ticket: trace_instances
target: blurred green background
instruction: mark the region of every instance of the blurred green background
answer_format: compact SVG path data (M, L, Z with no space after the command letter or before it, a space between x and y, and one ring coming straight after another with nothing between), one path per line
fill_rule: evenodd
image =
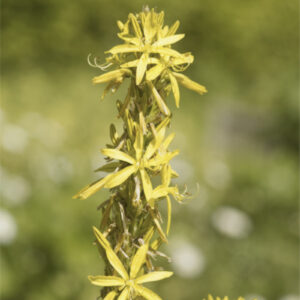
M179 185L186 183L196 197L183 205L174 203L173 222L169 244L163 250L174 259L172 265L163 260L156 262L175 271L175 277L155 284L154 289L166 300L190 300L201 299L209 293L234 297L241 295L249 299L256 294L258 300L298 300L299 262L298 159L298 3L294 1L252 0L149 1L145 4L166 12L165 23L170 24L179 18L181 22L180 32L186 33L185 39L174 47L181 51L192 51L196 61L185 73L208 88L209 93L202 97L183 89L180 110L174 108L172 96L168 101L174 115L171 130L177 133L172 149L181 148L181 153L172 166L182 175L178 180ZM103 52L118 43L116 20L125 21L129 12L139 12L145 1L123 1L3 0L2 4L1 31L2 44L1 59L2 80L1 99L1 198L0 221L1 265L1 300L97 299L99 288L89 285L87 274L102 274L103 266L93 242L91 227L99 222L100 214L96 208L107 196L107 191L102 191L85 201L71 200L73 194L99 176L92 171L104 160L99 150L109 140L108 129L110 123L117 123L115 101L124 97L125 87L101 103L100 98L103 86L92 86L91 79L102 71L88 67L86 58L90 52L104 60Z

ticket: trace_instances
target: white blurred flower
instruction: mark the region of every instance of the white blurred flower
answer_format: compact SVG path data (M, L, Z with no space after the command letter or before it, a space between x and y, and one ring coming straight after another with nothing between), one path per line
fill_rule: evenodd
M184 184L188 182L194 175L194 170L193 166L190 163L183 159L176 156L171 162L172 167L179 175L179 177L173 180L181 184L184 183Z
M224 206L219 208L213 213L212 218L212 223L215 228L220 232L225 235L229 236L229 237L238 239L247 237L252 229L252 223L250 218L247 214L240 210L229 206Z
M179 276L186 278L191 278L196 276L202 273L205 267L205 258L202 253L201 250L192 244L186 241L181 241L177 240L173 242L171 248L170 246L171 251L171 255L174 268Z
M17 226L15 221L12 215L8 212L4 210L0 210L0 244L3 245L7 245L11 244L14 240L17 234Z
M279 298L279 300L300 300L300 296L295 294L290 294L286 295L282 296L284 297Z
M31 187L27 180L24 178L20 176L11 175L5 174L2 170L1 175L1 180L0 184L2 199L10 205L17 205L21 204L25 201L27 200L31 193Z
M228 184L231 178L231 175L230 170L227 164L226 164L222 161L214 161L212 162L207 164L204 168L204 177L207 183L212 187L216 189L221 189L225 188Z
M7 151L15 154L19 154L23 152L25 149L28 143L28 135L26 131L22 128L16 125L10 124L5 124L3 128L2 134L2 138L1 140L3 149Z
M61 146L65 137L65 131L62 125L56 121L51 119L46 118L40 114L35 112L28 112L22 117L21 122L24 126L32 135L32 136L40 141L45 145L49 147L57 147Z

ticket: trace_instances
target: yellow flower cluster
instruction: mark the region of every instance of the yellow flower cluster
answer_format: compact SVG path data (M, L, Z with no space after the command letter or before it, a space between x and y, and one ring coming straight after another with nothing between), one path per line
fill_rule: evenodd
M88 277L92 284L103 287L101 294L105 300L116 299L120 300L142 298L153 300L161 299L157 294L141 285L145 283L170 277L172 272L163 271L153 265L153 261L157 256L168 257L158 249L162 242L167 242L171 221L171 197L180 202L188 195L186 192L180 193L178 187L172 184L172 178L179 176L171 167L170 161L180 152L168 150L175 134L165 135L170 122L171 114L165 100L172 91L178 108L180 99L179 84L202 94L206 92L205 87L191 80L181 73L194 61L191 53L179 53L170 46L181 40L185 34L176 34L179 24L178 20L170 27L164 25L164 12L157 13L147 8L137 15L129 14L128 19L125 23L117 21L120 30L119 37L123 42L107 51L106 64L99 65L96 59L92 65L103 70L111 68L108 72L93 79L93 83L106 83L102 98L110 91L115 92L121 84L127 80L130 85L124 102L117 101L118 115L124 121L123 133L119 134L113 124L110 128L111 143L101 150L107 162L95 171L107 172L107 175L84 188L73 197L80 199L86 199L103 188L110 189L110 197L99 206L102 213L102 219L99 228L93 227L99 251L106 264L105 275ZM162 218L158 208L161 200L166 200L168 209L166 228L162 228Z

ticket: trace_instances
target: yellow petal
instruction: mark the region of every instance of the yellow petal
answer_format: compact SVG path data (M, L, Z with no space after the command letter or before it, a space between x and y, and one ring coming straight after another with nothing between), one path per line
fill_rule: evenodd
M93 78L93 82L94 84L108 82L112 80L116 79L130 73L130 71L126 69L120 69L112 71L111 71L101 75Z
M114 300L117 294L117 292L116 291L112 291L108 293L103 300Z
M143 53L138 63L136 73L136 83L138 86L141 82L143 78L146 71L148 58L148 54L147 53Z
M131 21L134 31L137 37L142 38L142 32L140 28L140 26L135 16L131 13L130 12L129 16L128 16Z
M134 164L136 160L129 155L121 151L114 149L102 149L101 151L103 154L104 155L114 159L123 161L127 162L131 164Z
M114 276L88 276L89 281L90 280L93 285L102 286L121 286L125 284L124 280L122 278Z
M141 126L137 125L136 126L136 136L134 144L134 148L136 153L136 160L139 161L142 155L144 143L143 131Z
M86 199L99 190L104 187L104 186L110 175L109 175L104 178L102 178L92 183L84 188L80 191L74 196L73 195L73 199L79 199L84 200Z
M164 65L163 65L160 63L158 64L147 71L146 75L146 79L147 81L151 81L158 77L164 69Z
M171 205L171 201L169 197L170 196L166 196L167 202L167 207L168 215L167 222L166 235L168 235L170 230L171 222L171 210L172 212Z
M113 267L120 275L124 280L128 280L129 276L122 263L116 254L112 249L110 245L110 244L102 233L95 227L93 227L94 233L98 241L105 250L106 252L107 257L110 263Z
M135 52L139 52L141 51L140 47L133 45L126 44L122 44L114 47L107 51L105 52L113 54L124 53Z
M155 217L153 217L154 224L156 225L158 233L159 233L160 237L162 240L163 241L166 243L168 243L167 237L166 236L157 218Z
M112 188L117 186L121 184L128 179L131 175L137 171L137 167L135 165L131 165L131 166L126 167L115 173L108 175L104 185L105 188Z
M174 35L168 36L159 40L154 43L153 42L153 46L159 46L157 47L173 44L184 38L185 35L183 34L176 34L178 35Z
M135 59L137 60L130 61L121 65L122 68L137 67L139 60L140 59Z
M174 72L173 73L173 74L177 79L179 83L185 87L194 91L200 94L201 96L204 92L205 94L207 91L205 87L193 81L186 76L182 74Z
M153 20L150 12L146 16L144 24L144 31L145 39L147 43L150 43L156 32L156 28L154 27Z
M145 261L146 256L148 249L148 244L144 244L138 249L133 259L131 264L130 277L132 279L136 278L136 277L138 273Z
M118 300L126 300L130 298L128 298L130 291L130 289L128 288L124 288L122 292L118 298Z
M168 32L168 35L174 35L179 27L180 23L178 20L170 27L170 28Z
M117 292L116 291L112 291L108 293L103 300L114 300L117 294Z
M173 140L175 136L175 133L171 133L168 137L167 135L167 138L162 142L161 147L165 150L167 150L170 144Z
M149 85L153 94L154 98L155 99L158 106L162 113L163 113L167 116L171 115L170 114L170 111L168 107L166 105L162 98L154 86L150 81L149 84Z
M150 200L152 192L152 184L149 176L146 170L144 169L140 169L140 173L142 181L144 193L147 201Z
M151 167L157 167L163 164L165 164L169 162L172 158L179 154L179 151L177 150L175 151L166 153L165 155L157 156L148 161L148 166Z
M138 284L139 284L156 281L163 280L163 279L171 277L173 274L173 272L165 271L154 271L156 272L151 272L146 274L139 277L134 281Z
M165 129L167 128L161 128L157 133L155 139L152 140L147 147L145 152L144 156L147 160L151 158L156 151L161 145L165 134Z
M175 99L176 107L179 108L180 96L180 94L178 84L176 79L172 73L173 72L169 72L169 76L170 80L173 93Z
M148 289L137 284L135 286L134 284L134 289L142 296L148 300L162 300L162 298L160 297L155 293L149 289Z
M156 46L155 48L154 46L151 48L151 52L156 53L158 53L162 55L165 55L173 57L183 57L181 56L183 55L176 51L176 50L164 47L160 47Z

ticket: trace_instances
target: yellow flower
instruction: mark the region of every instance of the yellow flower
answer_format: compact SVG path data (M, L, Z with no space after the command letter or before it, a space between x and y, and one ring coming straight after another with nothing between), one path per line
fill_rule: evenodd
M110 291L103 300L114 300L118 294L119 295L117 299L122 300L130 299L138 294L148 300L161 300L161 298L155 293L149 289L142 286L141 284L161 280L169 277L173 275L173 272L163 271L157 271L138 276L145 261L148 249L148 243L141 246L137 251L132 260L129 274L126 270L124 266L116 254L111 248L110 244L101 232L95 227L93 227L94 233L97 239L97 240L104 249L106 253L107 258L111 265L120 276L88 276L88 279L95 285L105 287L118 287L118 289Z
M133 174L138 172L141 178L142 183L145 196L147 201L151 200L152 190L152 186L148 171L160 171L162 167L170 161L174 156L178 155L179 151L171 151L173 152L164 151L164 154L157 151L164 142L165 131L165 127L170 120L165 119L159 126L156 137L148 145L144 153L143 154L144 144L144 139L143 130L141 126L135 123L136 133L136 138L133 147L134 157L122 151L115 149L102 149L102 153L112 159L118 160L127 163L129 165L116 172L112 173L82 189L79 193L74 196L74 198L86 199L87 198L102 188L113 188L123 183ZM112 164L109 164L103 167L111 168Z
M219 297L214 298L210 295L209 294L207 300L215 300L213 299L218 300L229 300L229 298L227 296L222 299L223 298ZM246 300L242 297L240 297L236 300ZM205 300L207 299L202 299Z

